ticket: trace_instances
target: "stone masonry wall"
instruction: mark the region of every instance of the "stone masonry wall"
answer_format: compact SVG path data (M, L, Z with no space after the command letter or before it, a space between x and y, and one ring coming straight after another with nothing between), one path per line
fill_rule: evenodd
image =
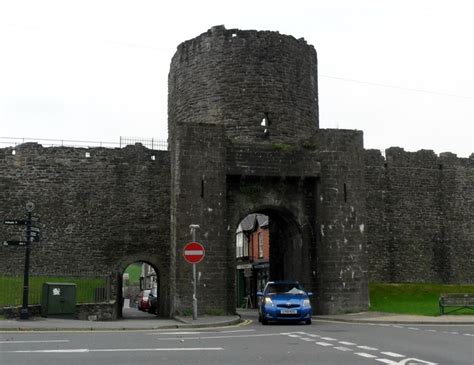
M195 38L182 43L173 58L170 69L168 106L169 124L171 134L174 122L223 124L228 138L254 142L265 138L264 130L268 129L270 138L274 141L294 141L306 138L318 128L317 58L315 49L303 40L273 32L265 32L231 29L227 30L222 26L217 26ZM268 124L266 129L260 125L265 117Z
M34 215L40 216L41 241L32 244L30 271L32 275L84 275L105 276L121 274L130 263L140 260L150 262L158 269L163 286L163 298L167 302L169 274L169 245L170 169L168 152L148 150L140 145L117 149L93 148L89 149L58 147L45 148L34 142L0 150L0 219L25 218L25 205L29 200L36 204ZM24 257L24 247L0 247L0 274L17 274L23 273ZM0 223L0 240L15 239L24 239L25 226L7 226Z
M377 150L369 150L365 152L367 194L369 267L371 282L429 282L452 283L474 283L474 188L474 158L457 158L454 154L446 153L437 156L431 151L406 152L400 148L391 148L386 151L386 160Z

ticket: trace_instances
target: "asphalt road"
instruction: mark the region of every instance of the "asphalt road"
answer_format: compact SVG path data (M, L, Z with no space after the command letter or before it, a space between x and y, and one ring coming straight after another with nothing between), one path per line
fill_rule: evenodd
M474 326L468 326L360 324L313 321L313 325L286 325L276 324L264 326L255 321L243 325L221 328L149 331L75 332L0 332L0 364L158 364L332 364L454 364L467 365L474 364Z

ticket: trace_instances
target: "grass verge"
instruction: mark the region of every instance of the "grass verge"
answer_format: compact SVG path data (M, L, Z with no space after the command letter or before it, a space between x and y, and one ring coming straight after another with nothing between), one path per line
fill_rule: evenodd
M88 278L66 277L53 277L40 276L36 277L30 277L29 282L29 304L41 304L42 289L43 283L47 282L60 283L76 283L76 299L77 303L82 303L93 302L94 296L94 292L96 288L105 287L106 283L105 278ZM17 276L0 276L0 307L7 306L22 305L23 285L23 277Z
M432 284L398 284L374 283L369 285L371 307L370 311L395 313L406 314L413 314L429 316L440 316L438 301L440 293L474 293L474 285L454 285ZM474 310L470 309L463 309L449 314L457 315L468 314L474 315ZM448 311L455 309L450 307L445 309Z

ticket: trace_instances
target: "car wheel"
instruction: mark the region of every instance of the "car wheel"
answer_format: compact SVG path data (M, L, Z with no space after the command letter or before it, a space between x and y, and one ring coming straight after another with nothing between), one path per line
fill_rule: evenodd
M259 314L258 318L258 322L262 322L262 318L260 314Z
M304 322L308 325L310 325L312 322L312 320L310 319L308 319Z
M268 320L264 318L262 318L261 321L262 325L268 325Z

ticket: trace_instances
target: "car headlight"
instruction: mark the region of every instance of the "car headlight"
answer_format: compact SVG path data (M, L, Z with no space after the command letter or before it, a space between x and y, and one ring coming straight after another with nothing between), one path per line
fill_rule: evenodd
M309 307L311 306L310 301L309 299L304 299L303 304L304 307Z
M264 299L264 303L269 305L273 305L273 303L270 297L265 297Z

